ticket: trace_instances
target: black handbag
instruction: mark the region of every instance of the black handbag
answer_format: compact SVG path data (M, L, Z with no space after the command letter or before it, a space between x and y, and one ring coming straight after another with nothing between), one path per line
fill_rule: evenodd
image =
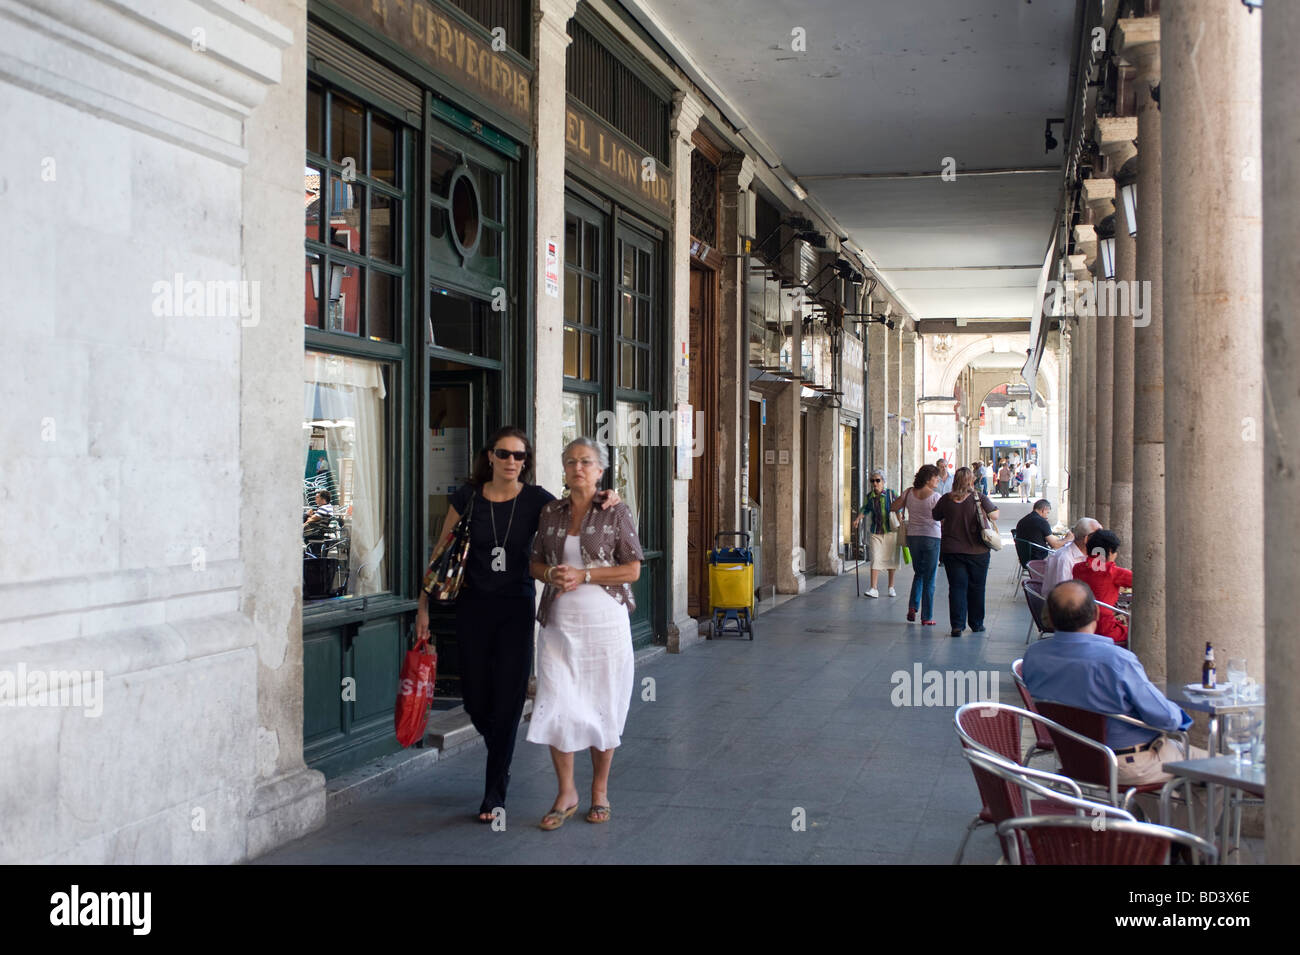
M448 603L456 600L464 583L464 575L470 547L470 527L475 495L472 495L469 509L440 543L436 549L423 581L423 588L433 602Z

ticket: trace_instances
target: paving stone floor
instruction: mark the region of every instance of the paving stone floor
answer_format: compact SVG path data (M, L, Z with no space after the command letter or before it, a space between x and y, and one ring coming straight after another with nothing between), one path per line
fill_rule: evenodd
M590 761L578 755L581 812L556 832L542 832L536 824L555 798L554 778L546 748L526 742L521 727L504 831L478 825L472 815L482 791L483 748L473 747L330 814L325 827L256 861L289 864L506 863L950 863L966 826L981 805L952 728L953 707L894 707L892 673L922 668L998 671L1001 699L1018 704L1008 665L1023 653L1028 616L1022 596L1012 600L1014 551L1009 544L993 555L987 589L986 634L948 637L946 579L940 568L936 604L937 627L923 627L904 620L911 567L899 570L897 599L857 597L852 571L757 617L755 640L714 639L678 655L659 655L641 668L622 744L614 758L610 789L612 821L592 826L581 819L589 803ZM992 829L983 826L971 839L965 862L991 864L999 855ZM1002 508L1004 537L1028 507L1008 500ZM655 701L642 700L641 680L654 678ZM791 827L800 808L807 819L804 832Z

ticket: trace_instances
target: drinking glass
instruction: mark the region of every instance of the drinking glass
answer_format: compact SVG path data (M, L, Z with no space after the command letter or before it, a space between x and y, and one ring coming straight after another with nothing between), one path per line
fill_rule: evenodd
M1237 771L1241 770L1243 763L1243 752L1249 750L1254 732L1254 715L1250 712L1225 714L1223 718L1223 739L1227 746L1235 755L1235 764Z
M1242 692L1247 676L1247 661L1243 658L1230 658L1228 662L1227 677L1233 687L1234 701L1240 702L1242 698Z

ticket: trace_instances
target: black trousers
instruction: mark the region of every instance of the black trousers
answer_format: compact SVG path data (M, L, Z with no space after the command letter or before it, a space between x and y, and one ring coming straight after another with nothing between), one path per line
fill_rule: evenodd
M985 614L985 585L990 562L990 552L977 555L950 553L944 555L944 566L949 586L950 627L954 630L964 630L968 621L973 629L983 627Z
M480 812L488 812L498 806L504 806L509 779L509 770L526 695L532 660L535 602L532 596L504 596L466 591L458 598L456 606L456 630L464 704L474 727L484 738L487 750L485 787Z

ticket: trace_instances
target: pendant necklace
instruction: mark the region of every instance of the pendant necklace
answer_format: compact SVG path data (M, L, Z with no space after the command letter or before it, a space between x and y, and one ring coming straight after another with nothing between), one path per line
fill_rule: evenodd
M505 551L503 544L508 540L518 499L522 492L522 487L513 500L505 538L505 542L497 540L497 530L495 522L495 502L488 501L495 545L491 552L491 570L498 572L503 572L507 571Z

